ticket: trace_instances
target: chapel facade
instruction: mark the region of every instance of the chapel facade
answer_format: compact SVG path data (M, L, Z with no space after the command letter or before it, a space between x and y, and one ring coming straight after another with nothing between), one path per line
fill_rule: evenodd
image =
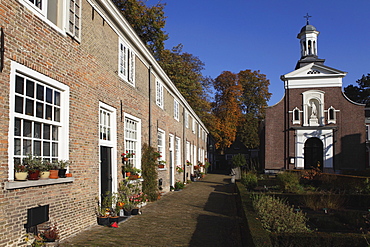
M324 65L325 60L318 57L318 38L319 32L308 21L297 36L300 42L301 57L293 71L280 77L284 84L285 93L282 99L276 104L267 108L263 127L261 144L264 148L262 150L262 163L266 172L274 172L285 169L305 169L318 168L325 172L334 172L339 173L344 170L360 170L365 168L365 154L366 130L364 120L364 105L356 103L347 98L342 90L342 79L348 73Z

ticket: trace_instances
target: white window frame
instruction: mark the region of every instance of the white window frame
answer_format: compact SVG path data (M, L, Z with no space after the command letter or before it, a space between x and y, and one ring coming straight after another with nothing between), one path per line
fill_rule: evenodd
M14 132L15 126L15 118L31 121L33 123L38 122L36 123L48 124L58 126L58 153L57 158L61 160L69 160L69 87L62 83L44 75L16 62L11 61L10 83L9 110L10 110L9 115L8 152L9 156L8 165L9 163L8 177L9 181L14 180L14 161L15 153L14 149L15 143L15 136ZM60 92L60 121L56 122L51 120L39 118L35 116L31 116L24 114L15 112L15 84L16 75L21 75L22 77L29 78L34 81L50 88L54 88ZM25 154L21 154L23 157Z
M118 74L122 79L128 83L133 86L135 86L135 53L131 47L121 38L119 38L119 44L118 51L119 49L118 60L119 58L118 67Z
M174 119L178 121L179 121L179 103L175 98L174 100Z
M157 138L158 136L157 143L157 148L158 152L160 152L161 157L159 157L159 160L162 161L166 161L166 136L165 131L159 128L158 127L157 134ZM165 166L164 170L166 168L166 164Z
M189 114L186 110L185 112L185 127L188 128L189 128Z
M157 106L158 106L163 109L164 105L164 91L163 87L164 89L162 82L161 82L158 80L156 80L156 102Z
M299 108L295 107L292 112L292 120L293 124L300 124L301 122L301 110L300 112ZM298 112L298 120L295 119L295 113Z
M130 159L131 159L135 168L141 169L141 119L138 118L124 112L124 150L125 148L124 153L128 152L127 151L131 153L132 152L136 154ZM132 124L136 125L136 128L134 129L127 128L129 124L133 125ZM133 133L136 136L132 137ZM129 120L132 123L128 123Z
M336 114L337 110L334 110L336 109L332 106L330 106L327 111L327 120L328 124L336 124ZM330 111L334 112L333 113L333 119L330 118Z
M55 24L52 20L48 19L48 5L52 4L51 0L40 0L42 3L42 7L41 9L29 0L20 0L20 3L24 5L28 9L54 29L63 35L69 34L78 41L80 41L81 35L81 24L82 16L81 18L82 11L82 7L81 0L60 0L55 8L57 13L51 13L51 17L58 16L58 19ZM69 24L70 24L70 20L73 21L73 26L74 30L71 32ZM78 21L76 21L76 14L78 18ZM73 9L69 8L73 5ZM73 18L70 16L73 15ZM75 31L78 30L78 33Z
M181 138L179 137L175 137L175 165L177 166L181 166Z

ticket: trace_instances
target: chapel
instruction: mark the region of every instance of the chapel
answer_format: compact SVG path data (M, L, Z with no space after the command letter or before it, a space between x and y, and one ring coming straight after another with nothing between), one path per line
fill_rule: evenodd
M364 109L365 105L353 102L342 91L342 80L347 73L337 69L324 65L325 59L318 58L318 41L319 31L310 23L307 17L307 23L302 28L297 36L300 46L300 58L297 63L294 71L281 76L285 91L283 98L276 104L266 108L266 117L262 125L261 146L261 161L265 172L275 172L286 169L305 169L318 168L325 172L340 173L346 170L360 170L365 169L365 155L366 131L364 115Z

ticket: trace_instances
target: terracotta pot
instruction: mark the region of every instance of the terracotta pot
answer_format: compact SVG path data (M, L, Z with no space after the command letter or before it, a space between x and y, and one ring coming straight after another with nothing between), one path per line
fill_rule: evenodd
M58 175L58 170L50 170L50 173L49 178L52 179L58 179L59 178Z
M129 178L131 180L135 180L139 178L139 175L130 175Z
M37 170L33 172L28 172L28 180L39 180L39 176L40 172L41 171Z
M50 174L50 172L48 171L42 171L40 174L40 179L45 179L49 178Z
M126 177L130 177L131 176L131 172L126 172Z
M164 168L166 166L164 165L158 165L158 168Z
M28 172L15 172L15 180L19 181L23 181L27 180Z
M128 161L130 159L126 158L123 158L124 161Z

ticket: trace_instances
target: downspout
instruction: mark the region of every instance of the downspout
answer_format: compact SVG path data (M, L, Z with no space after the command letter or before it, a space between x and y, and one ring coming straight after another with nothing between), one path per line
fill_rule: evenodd
M149 126L148 131L149 129L149 135L148 140L149 146L152 146L151 139L151 73L152 67L153 66L149 65L148 74L148 85L149 83L148 89L149 93L148 91L149 97L149 110L148 108L149 114L149 118L148 122Z
M184 165L183 182L186 183L186 166L187 168L186 161L186 137L185 132L186 128L185 123L186 113L185 115L186 111L184 107L183 116L183 143L182 147L183 151L182 154L183 152L183 163Z

